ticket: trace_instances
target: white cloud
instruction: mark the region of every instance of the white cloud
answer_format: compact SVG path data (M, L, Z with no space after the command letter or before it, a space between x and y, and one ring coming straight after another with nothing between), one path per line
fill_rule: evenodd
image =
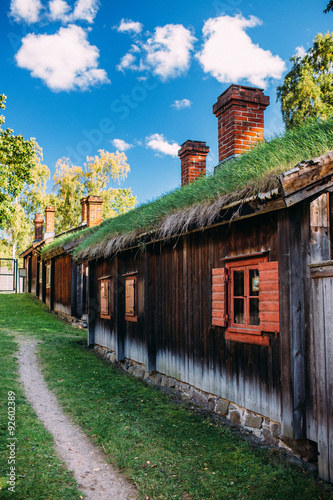
M192 103L189 99L184 99L180 100L175 100L171 107L173 107L178 110L180 110L186 108L190 108Z
M180 146L175 142L170 143L164 138L163 134L159 134L155 133L157 134L153 134L146 138L146 145L150 148L161 153L175 157L177 157Z
M71 18L68 15L70 8L66 1L62 0L51 0L49 3L49 16L52 21L61 21L66 22Z
M141 32L143 28L143 25L139 22L135 22L131 20L128 20L122 19L119 26L116 28L118 32L126 33L130 33L137 34Z
M196 39L188 29L181 25L168 24L162 27L156 27L154 35L143 45L146 52L146 61L151 67L154 74L160 76L163 81L170 77L176 77L186 72L190 66L191 52Z
M307 53L304 47L303 46L300 46L296 47L296 54L294 54L298 57L303 58L306 54Z
M136 56L133 54L138 52L133 44L131 49L128 53L123 56L120 62L116 67L117 70L120 71L124 72L126 70L139 71L143 71L147 69L149 69L148 68L141 59L138 61Z
M48 11L44 9L40 0L11 0L10 15L18 22L23 21L29 24L35 23L46 17L52 21L59 21L63 23L71 23L77 21L85 21L89 23L93 23L95 17L99 6L99 0L78 0L76 1L72 12L70 12L72 8L66 0L50 0L48 3Z
M190 66L191 54L196 39L191 32L182 25L169 24L162 27L156 27L153 35L148 37L145 41L141 40L136 40L136 44L132 46L128 53L122 59L116 69L123 71L128 68L135 71L142 71L151 70L154 75L158 75L163 80L176 77L186 72Z
M242 80L248 80L251 84L262 87L265 87L269 78L281 78L282 74L286 67L284 62L278 55L274 56L269 50L265 50L254 44L245 31L249 28L253 28L262 24L261 20L256 17L252 16L248 19L239 14L234 17L228 16L222 16L210 19L205 23L203 28L204 42L201 52L196 55L202 65L204 72L212 74L220 83L228 82L237 83Z
M62 27L55 35L38 35L30 34L23 38L21 47L15 57L19 67L28 69L33 77L42 79L49 88L54 91L71 90L75 89L86 90L90 87L98 84L109 83L105 70L98 68L99 51L97 47L89 44L87 37L87 33L80 27L73 25L66 27Z
M17 22L24 21L29 24L35 23L39 20L39 16L42 6L40 0L11 0L10 9L10 14Z
M93 22L98 10L99 2L98 0L77 0L74 7L73 20L83 20L89 23L93 23Z
M133 147L134 146L121 139L115 139L111 141L115 148L119 151L125 151Z

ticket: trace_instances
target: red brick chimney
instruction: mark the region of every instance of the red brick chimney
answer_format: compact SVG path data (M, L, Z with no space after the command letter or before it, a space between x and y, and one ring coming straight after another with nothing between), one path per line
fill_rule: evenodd
M236 85L231 85L227 90L220 95L213 107L213 113L218 117L218 136L219 162L234 157L249 149L257 142L264 140L264 110L269 104L270 98L264 95L262 89Z
M53 206L47 206L45 210L45 228L44 239L46 239L55 235L55 207Z
M86 223L87 223L87 198L85 197L80 200L82 209L81 223L82 225Z
M89 196L86 198L87 212L87 227L91 227L99 225L102 221L102 207L103 201L102 197L96 196Z
M44 218L42 214L37 214L39 213L35 214L34 224L35 228L35 234L34 243L43 239L43 230Z
M209 151L209 147L207 146L205 142L187 140L187 141L183 143L178 153L181 160L181 187L195 180L200 176L206 175L206 157Z

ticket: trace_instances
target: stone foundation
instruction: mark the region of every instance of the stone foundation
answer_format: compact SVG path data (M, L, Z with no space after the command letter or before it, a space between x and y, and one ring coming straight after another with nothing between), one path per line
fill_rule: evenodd
M203 391L190 385L155 371L150 372L146 370L144 365L128 359L121 361L117 361L115 352L101 346L96 345L94 348L96 352L111 363L121 367L126 372L149 383L177 391L181 395L186 399L192 402L196 406L205 409L225 418L233 424L241 427L247 431L252 433L261 440L273 445L289 449L281 440L281 426L279 423L272 421L268 418L241 407L234 403L215 395Z

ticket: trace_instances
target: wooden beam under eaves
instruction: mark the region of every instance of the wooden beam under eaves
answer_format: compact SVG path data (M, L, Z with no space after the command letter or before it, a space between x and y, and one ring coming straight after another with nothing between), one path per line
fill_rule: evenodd
M278 176L281 186L287 208L301 201L320 193L328 190L333 187L333 151L309 161L301 162L293 169Z

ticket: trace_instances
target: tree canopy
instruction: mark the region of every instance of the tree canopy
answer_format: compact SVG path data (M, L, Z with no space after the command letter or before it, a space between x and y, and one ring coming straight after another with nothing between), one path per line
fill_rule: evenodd
M80 201L82 197L90 195L102 196L103 200L103 219L110 218L134 208L136 202L136 198L132 193L130 188L122 188L114 187L114 184L119 184L125 180L130 170L125 154L119 152L113 153L103 150L99 150L97 155L93 157L87 157L84 167L72 165L69 159L63 158L58 160L54 177L54 187L55 193L52 197L51 202L55 206L57 215L56 220L56 227L58 233L79 225L81 213L81 206ZM112 186L108 187L111 181Z
M0 230L6 230L15 214L15 201L22 190L25 183L29 184L32 179L32 169L35 161L36 153L36 144L34 140L25 140L22 135L15 136L12 130L8 128L3 131L2 126L5 122L4 116L0 115L0 120ZM6 96L0 95L0 109L5 109Z
M333 11L333 0L330 0L328 4L327 5L326 10L325 8L324 13L328 13L329 11Z
M293 64L291 71L285 77L283 85L277 87L277 98L281 103L282 116L287 129L301 125L306 119L326 119L333 115L333 33L319 34L315 37L313 45L303 57L299 56L293 56L290 60Z
M31 243L34 234L33 219L36 213L44 213L46 206L54 205L57 213L55 224L58 233L76 226L80 223L81 209L80 199L84 196L93 195L103 196L103 218L109 218L125 212L134 207L136 203L136 198L132 193L130 188L120 188L114 184L119 184L125 180L130 170L126 156L122 152L111 153L101 149L95 157L87 157L84 167L72 165L69 159L61 159L57 162L52 194L47 193L47 183L50 178L50 170L43 162L42 150L34 139L25 140L22 135L15 136L11 129L2 130L1 126L5 123L4 117L0 115L0 257L15 257ZM0 109L4 109L6 97L0 94Z

